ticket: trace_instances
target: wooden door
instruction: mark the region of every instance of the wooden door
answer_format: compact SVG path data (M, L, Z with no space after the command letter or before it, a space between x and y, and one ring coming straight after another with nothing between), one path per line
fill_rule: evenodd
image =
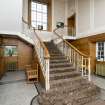
M68 18L68 35L73 36L77 35L76 34L76 24L75 13L74 15Z

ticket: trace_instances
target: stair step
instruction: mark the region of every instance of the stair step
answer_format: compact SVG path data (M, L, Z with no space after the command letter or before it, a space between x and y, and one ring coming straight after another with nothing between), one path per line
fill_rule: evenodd
M54 48L50 49L48 47L49 52L52 54L60 54L61 53L58 49Z
M57 63L55 64L50 64L50 68L57 68L60 67L58 68L67 67L71 67L73 65L69 63Z
M64 56L54 56L49 58L52 60L53 59L68 59Z
M81 74L76 71L73 71L71 72L60 73L50 74L50 80L56 80L61 79L72 78L76 76L79 76Z
M54 56L63 56L63 54L59 53L54 53L56 54L52 53L49 55Z
M64 85L62 87L55 87L55 88L50 89L51 90L45 93L44 94L50 94L51 95L54 96L55 94L67 94L71 92L74 92L77 93L79 91L88 88L93 85L94 85L88 82L84 82L84 83L76 83L76 84L75 83L71 85L69 85L69 83L67 85ZM59 90L60 90L60 91ZM42 94L43 94L43 93Z
M71 85L75 82L76 83L82 83L86 82L86 79L84 79L80 76L78 76L76 77L63 79L55 80L50 81L50 87L52 88L61 87L65 85L69 85L67 84Z
M65 59L61 60L63 59L58 60L60 59L53 59L49 61L51 62L49 63L62 63L67 62L68 64L69 60Z
M100 99L96 100L87 104L84 105L105 105L105 101Z
M66 93L61 94L57 94L53 96L51 95L52 96L48 95L45 95L47 94L42 95L42 99L44 99L44 102L47 101L51 103L47 105L58 105L58 102L61 103L59 105L61 104L62 105L83 105L89 102L91 102L91 101L96 99L97 91L97 90L96 86L91 86L91 87L83 89L84 90L79 91L76 93L70 93L66 94L68 93L64 94Z
M74 68L72 69L66 69L60 70L62 69L55 70L57 69L53 70L50 70L50 74L59 73L71 72L75 70Z
M50 68L50 71L54 71L67 70L73 70L75 68L72 66L66 66L68 67L64 66L63 67L59 68L61 67L57 68Z

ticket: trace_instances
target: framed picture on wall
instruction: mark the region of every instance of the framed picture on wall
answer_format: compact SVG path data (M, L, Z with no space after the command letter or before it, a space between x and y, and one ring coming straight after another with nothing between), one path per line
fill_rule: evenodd
M4 49L4 56L17 56L17 46L5 46Z

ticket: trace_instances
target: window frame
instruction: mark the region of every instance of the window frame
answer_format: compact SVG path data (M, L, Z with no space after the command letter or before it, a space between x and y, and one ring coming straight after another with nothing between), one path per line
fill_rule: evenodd
M105 42L103 41L102 42L96 42L96 59L97 59L97 61L105 61ZM100 46L99 46L99 43L100 43ZM103 43L103 46L102 46L102 43ZM102 54L103 51L103 54ZM102 48L103 47L103 48Z
M31 4L31 23L32 27L35 27L33 28L38 29L38 24L37 23L40 22L41 24L41 26L46 25L46 29L43 28L42 31L47 31L48 29L48 4L35 1L32 1ZM40 11L37 11L37 7L36 6L36 10L32 10L32 3L41 4L42 5L46 5L47 9L47 12L44 13L42 8L42 11L38 12ZM37 21L37 13L41 13L41 15L45 15L44 14L46 15L46 22L43 21L43 17L44 16L41 16L42 20L42 21ZM32 25L34 24L33 23L35 20L32 19L32 12L36 12L36 27Z

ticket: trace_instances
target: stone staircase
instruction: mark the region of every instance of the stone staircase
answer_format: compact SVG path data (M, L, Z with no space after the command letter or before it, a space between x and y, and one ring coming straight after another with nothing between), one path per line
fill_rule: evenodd
M54 42L47 42L49 43L45 43L50 53L51 58L50 59L50 90L45 92L46 91L41 92L38 98L39 105L105 105L103 101L98 98L98 95L100 91L99 88L92 83L87 81L86 79L82 78L80 73L74 68L72 64L71 65L68 59L61 53L53 43ZM98 102L98 104L95 103ZM99 104L100 103L102 104Z

